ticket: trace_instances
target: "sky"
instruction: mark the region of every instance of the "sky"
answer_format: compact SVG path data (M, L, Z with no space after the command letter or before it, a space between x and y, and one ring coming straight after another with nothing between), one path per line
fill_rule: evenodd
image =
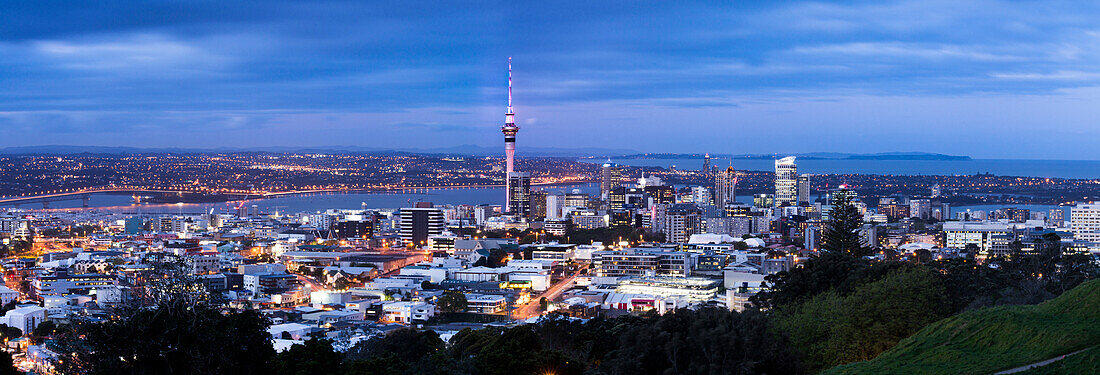
M0 147L35 145L84 145L166 147L354 146L435 148L462 145L501 146L507 82L507 58L512 56L519 157L525 147L602 147L654 152L766 153L923 151L985 158L1100 159L1100 31L1100 3L1075 1L874 1L812 2L782 1L476 1L64 1L3 1L0 11Z

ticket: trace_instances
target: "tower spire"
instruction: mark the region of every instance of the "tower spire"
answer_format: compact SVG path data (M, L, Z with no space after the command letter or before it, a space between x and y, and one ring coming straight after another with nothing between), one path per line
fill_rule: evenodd
M511 57L508 57L508 113L513 113L512 107L512 74Z
M508 104L505 122L501 129L505 139L505 150L506 166L505 170L506 176L506 196L505 213L510 211L509 206L511 202L511 177L514 172L515 137L520 128L515 124L514 117L515 115L512 102L512 80L511 57L508 57Z

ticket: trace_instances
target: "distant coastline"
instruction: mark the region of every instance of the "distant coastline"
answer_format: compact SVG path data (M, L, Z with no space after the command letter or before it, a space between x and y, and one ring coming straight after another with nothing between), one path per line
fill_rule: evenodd
M711 158L720 159L765 160L777 159L788 156L794 156L802 160L929 160L952 161L968 161L973 159L968 156L963 156L932 153L908 152L893 152L891 153L859 154L835 153L776 154L746 154L740 155L718 154L711 155ZM642 153L636 154L613 156L612 159L626 160L649 159L702 159L706 155L695 153L684 154L672 153Z

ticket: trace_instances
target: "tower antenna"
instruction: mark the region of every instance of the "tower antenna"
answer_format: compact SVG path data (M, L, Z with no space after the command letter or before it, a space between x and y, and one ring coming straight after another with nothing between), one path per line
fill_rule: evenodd
M513 113L512 106L513 108L512 101L512 67L511 62L512 58L508 56L508 112Z

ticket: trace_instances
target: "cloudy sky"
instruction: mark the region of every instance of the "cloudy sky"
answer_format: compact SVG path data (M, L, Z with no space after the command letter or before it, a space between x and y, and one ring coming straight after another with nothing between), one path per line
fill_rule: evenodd
M112 1L3 1L0 17L0 147L44 144L208 147L237 146L288 146L443 147L467 144L498 146L506 96L506 58L513 56L520 151L524 146L632 148L639 151L737 153L926 151L997 158L1100 159L1100 3L1047 1L753 2L599 1L558 2L352 1Z

